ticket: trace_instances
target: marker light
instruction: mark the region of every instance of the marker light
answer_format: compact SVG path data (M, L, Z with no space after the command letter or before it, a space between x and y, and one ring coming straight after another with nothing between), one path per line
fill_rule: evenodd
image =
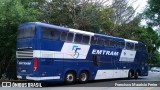
M33 63L33 71L35 72L37 70L38 66L38 60L35 56Z

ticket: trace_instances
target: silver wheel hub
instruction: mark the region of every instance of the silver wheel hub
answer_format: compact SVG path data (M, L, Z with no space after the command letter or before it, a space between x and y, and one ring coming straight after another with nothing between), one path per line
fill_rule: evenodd
M82 73L80 77L81 79L81 81L86 81L87 79L87 75L84 73Z
M73 81L74 79L74 78L73 74L68 74L66 78L68 82L69 81Z
M132 73L130 71L129 76L132 77Z

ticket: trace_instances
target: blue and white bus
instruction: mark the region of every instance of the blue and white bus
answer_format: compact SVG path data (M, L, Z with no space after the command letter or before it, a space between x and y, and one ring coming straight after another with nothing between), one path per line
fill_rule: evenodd
M138 41L130 40L116 37L89 32L68 28L43 23L39 22L28 22L20 25L18 29L17 42L16 56L17 60L17 78L25 80L44 81L49 81L54 82L59 81L69 83L73 83L76 81L83 83L89 80L109 79L112 78L138 78L138 76L147 76L148 74L147 66L146 62L147 58L147 52L143 43Z

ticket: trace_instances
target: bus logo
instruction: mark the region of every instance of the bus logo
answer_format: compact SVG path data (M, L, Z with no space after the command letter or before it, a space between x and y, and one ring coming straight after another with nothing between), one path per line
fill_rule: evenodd
M73 54L70 55L75 59L77 59L79 56L79 52L77 51L82 49L80 47L79 49L77 45L73 45L72 50L73 52L74 50Z

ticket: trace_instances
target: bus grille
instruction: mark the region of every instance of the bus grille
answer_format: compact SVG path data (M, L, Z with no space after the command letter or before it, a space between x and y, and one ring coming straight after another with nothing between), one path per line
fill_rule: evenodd
M33 50L28 50L30 51L17 51L16 53L16 57L19 58L33 58Z

